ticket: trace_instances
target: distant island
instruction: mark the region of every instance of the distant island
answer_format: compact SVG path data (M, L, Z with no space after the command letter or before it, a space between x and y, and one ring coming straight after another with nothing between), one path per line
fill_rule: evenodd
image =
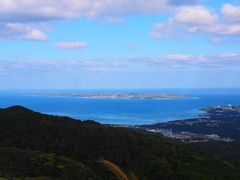
M183 95L164 94L160 94L156 93L155 94L135 93L59 93L53 94L49 93L46 93L42 94L37 94L42 96L67 97L73 97L89 99L180 99L191 98L191 97Z

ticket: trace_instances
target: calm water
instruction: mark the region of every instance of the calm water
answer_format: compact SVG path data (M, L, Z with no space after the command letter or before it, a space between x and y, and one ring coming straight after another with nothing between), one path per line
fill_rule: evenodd
M82 120L91 119L104 123L117 124L147 124L166 121L170 120L192 118L200 115L201 113L200 109L210 106L231 104L236 105L240 105L240 89L164 89L162 90L95 90L51 90L13 91L0 91L0 107L3 108L15 105L21 105L42 113L61 115L73 117L73 118ZM78 93L91 92L121 92L152 93L167 93L192 96L197 98L192 99L158 100L125 100L95 99L85 99L69 97L53 97L35 96L36 94L43 93L67 93L80 92Z

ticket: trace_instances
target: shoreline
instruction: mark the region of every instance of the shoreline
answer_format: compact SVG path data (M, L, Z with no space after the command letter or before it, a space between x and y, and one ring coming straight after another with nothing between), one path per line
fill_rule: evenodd
M200 109L206 114L201 117L189 119L171 121L162 123L158 123L149 125L139 125L135 126L135 128L162 135L167 138L178 140L184 142L191 143L195 143L213 141L233 142L238 137L240 126L240 105L226 105L224 106L214 106L203 109Z

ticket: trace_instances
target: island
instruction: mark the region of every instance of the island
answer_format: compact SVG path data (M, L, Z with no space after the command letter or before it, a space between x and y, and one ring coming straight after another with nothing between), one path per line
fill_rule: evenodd
M154 93L45 93L41 94L37 94L41 96L45 96L64 97L72 97L88 99L182 99L191 98L191 97L183 95L166 94Z

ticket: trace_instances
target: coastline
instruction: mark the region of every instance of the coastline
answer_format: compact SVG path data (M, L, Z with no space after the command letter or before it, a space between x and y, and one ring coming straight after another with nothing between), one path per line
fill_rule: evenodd
M197 143L202 142L215 141L232 142L239 137L240 133L239 131L240 127L240 105L227 105L223 106L215 106L206 108L201 110L206 114L197 118L181 120L177 120L173 121L158 123L150 125L140 125L134 127L140 129L150 132L162 135L165 137L189 143Z

